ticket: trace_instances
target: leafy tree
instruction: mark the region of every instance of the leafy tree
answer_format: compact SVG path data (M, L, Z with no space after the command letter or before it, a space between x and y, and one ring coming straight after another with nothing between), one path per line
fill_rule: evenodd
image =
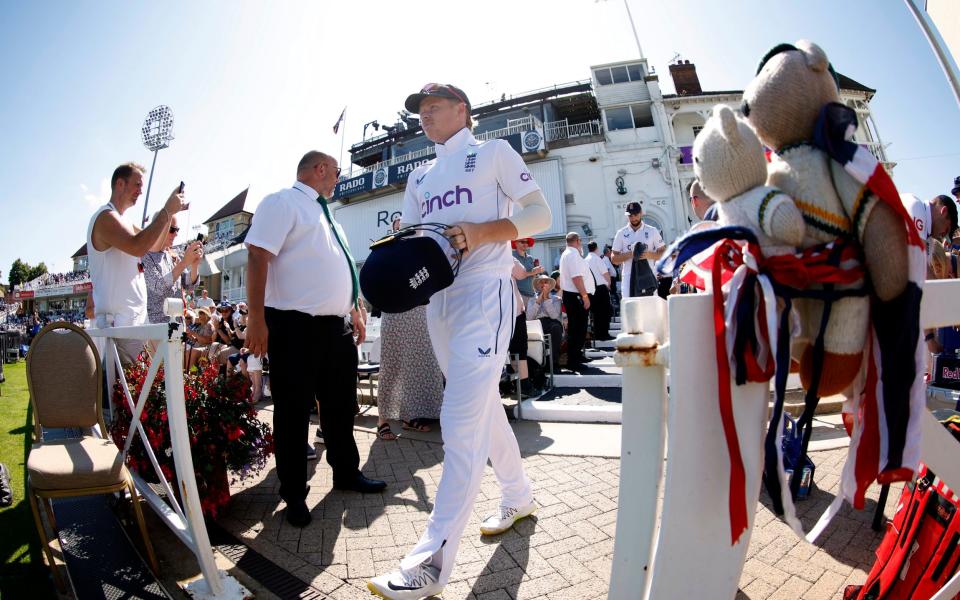
M30 268L28 277L26 281L30 281L44 274L48 273L48 270L44 262L40 262L39 264L35 266Z
M22 261L18 258L13 263L9 271L8 279L11 287L18 285L24 282L29 281L30 277L29 277L31 268L28 264Z

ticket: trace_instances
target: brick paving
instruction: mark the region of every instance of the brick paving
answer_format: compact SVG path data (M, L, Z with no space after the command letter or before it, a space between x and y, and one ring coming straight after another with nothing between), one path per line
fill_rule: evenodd
M301 531L286 524L276 490L278 484L271 464L259 479L233 489L233 503L219 523L254 549L333 599L371 598L364 585L367 577L391 570L422 533L441 474L442 450L440 444L406 439L387 443L366 432L356 431L364 473L388 481L388 490L379 496L333 491L330 471L323 458L311 463L311 492L307 499L314 521ZM478 531L480 520L496 510L500 492L491 469L487 468L477 502L461 542L456 569L442 596L446 599L502 600L536 598L581 600L606 597L614 545L619 479L619 459L542 454L525 455L524 464L541 507L537 514L501 536L481 538ZM845 508L822 537L820 549L801 541L769 511L767 500L762 497L737 598L754 600L788 598L820 599L841 598L844 585L863 582L881 536L870 529L874 502L862 513ZM826 488L798 506L804 525L809 527L835 493L846 448L811 454L817 464L816 483ZM894 490L888 503L888 515L899 492Z

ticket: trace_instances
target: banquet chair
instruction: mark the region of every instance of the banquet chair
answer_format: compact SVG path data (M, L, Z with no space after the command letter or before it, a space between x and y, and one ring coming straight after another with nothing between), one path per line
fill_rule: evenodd
M147 531L136 488L120 451L111 439L105 439L91 432L106 432L101 403L103 380L103 373L99 355L92 340L81 328L66 322L55 322L44 327L33 340L26 361L27 382L34 421L34 440L27 459L27 493L45 555L58 588L65 589L53 558L49 537L40 515L38 505L42 503L54 537L58 534L51 500L57 498L109 494L125 490L129 492L132 510L139 526L149 564L154 573L158 573L158 565ZM81 436L58 439L45 439L45 429L79 430Z

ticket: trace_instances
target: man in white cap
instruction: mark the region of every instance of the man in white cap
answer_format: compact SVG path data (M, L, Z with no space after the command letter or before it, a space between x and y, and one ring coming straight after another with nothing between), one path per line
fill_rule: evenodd
M414 170L409 177L404 198L402 222L406 225L433 222L452 224L442 236L429 234L442 245L463 252L459 273L451 286L435 294L427 306L428 327L438 363L447 380L440 414L444 451L443 471L433 509L419 542L403 559L397 571L371 579L367 586L373 593L394 600L413 600L440 594L452 571L460 538L470 516L488 458L492 464L502 491L500 511L482 522L479 531L486 536L501 533L536 509L529 481L524 473L517 441L507 421L498 387L515 318L510 241L534 235L549 227L551 216L547 202L520 156L503 140L477 141L473 136L469 101L463 91L453 85L427 84L417 93L408 96L405 106L410 112L419 113L425 135L436 144L436 158Z

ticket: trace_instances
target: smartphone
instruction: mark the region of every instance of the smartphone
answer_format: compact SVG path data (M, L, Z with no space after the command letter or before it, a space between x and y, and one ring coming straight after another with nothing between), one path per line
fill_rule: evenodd
M200 242L204 242L204 234L202 233L198 233L196 240L196 241Z
M540 260L535 258L533 262L533 266L536 267L540 266Z
M179 187L178 193L181 194L183 194L184 193L185 185L184 181L181 180Z

